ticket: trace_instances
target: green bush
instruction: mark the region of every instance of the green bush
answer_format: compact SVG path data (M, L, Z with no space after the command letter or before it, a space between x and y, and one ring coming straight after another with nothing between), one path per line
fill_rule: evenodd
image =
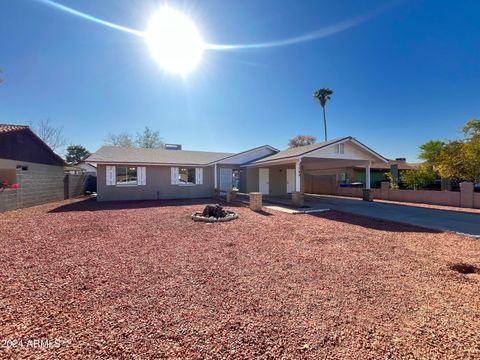
M434 183L436 179L436 173L428 169L423 169L421 168L416 170L407 170L403 172L401 178L402 178L402 182L407 188L415 190L422 188L426 186Z

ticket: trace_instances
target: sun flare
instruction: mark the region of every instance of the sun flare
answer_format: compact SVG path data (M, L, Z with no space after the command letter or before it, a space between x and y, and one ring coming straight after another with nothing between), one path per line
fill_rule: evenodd
M191 71L200 63L205 46L201 36L194 23L186 16L186 15L166 6L158 10L152 17L149 22L145 35L146 42L153 57L163 69L169 72L180 74L185 74Z

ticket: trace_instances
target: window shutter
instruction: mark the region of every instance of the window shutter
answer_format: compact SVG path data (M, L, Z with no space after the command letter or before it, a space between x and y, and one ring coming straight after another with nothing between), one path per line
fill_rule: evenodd
M196 172L195 170L196 176L196 184L198 185L202 185L203 183L203 168L196 168Z
M146 167L139 167L137 168L138 172L138 185L146 185Z
M171 170L171 184L174 185L178 184L179 168L172 167Z
M115 185L115 176L116 178L115 170L115 166L108 166L107 164L106 169L106 185L108 186Z

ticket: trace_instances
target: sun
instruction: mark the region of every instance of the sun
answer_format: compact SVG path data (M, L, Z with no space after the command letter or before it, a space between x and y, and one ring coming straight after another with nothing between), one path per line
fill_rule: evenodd
M164 70L177 74L186 74L194 69L201 61L205 46L201 36L194 23L184 14L166 6L158 10L152 17L145 32L145 40L153 57Z

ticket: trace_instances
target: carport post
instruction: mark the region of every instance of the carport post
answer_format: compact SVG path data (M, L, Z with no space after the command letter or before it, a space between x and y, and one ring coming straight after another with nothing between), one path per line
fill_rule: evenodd
M365 185L363 189L363 200L366 201L373 201L373 198L371 193L370 176L371 167L370 162L370 161L366 163L365 170L366 175L365 178Z
M371 176L370 171L371 173L371 169L370 160L366 165L366 180L365 189L371 189Z
M295 162L295 191L297 192L301 192L301 159L299 159L299 160Z

